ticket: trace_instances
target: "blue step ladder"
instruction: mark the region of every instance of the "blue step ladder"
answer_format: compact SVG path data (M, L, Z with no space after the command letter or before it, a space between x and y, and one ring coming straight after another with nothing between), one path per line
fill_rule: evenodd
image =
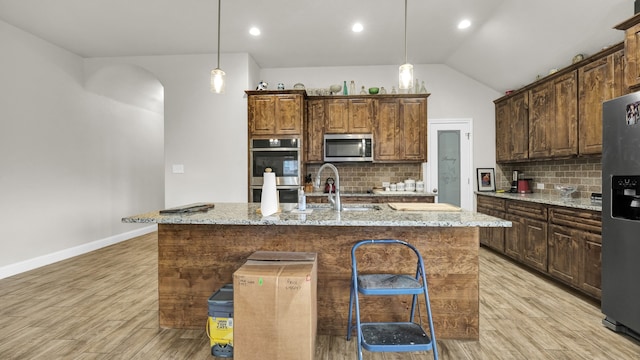
M347 335L347 341L350 340L353 330L356 330L358 342L357 347L359 360L363 359L362 348L374 352L399 352L432 351L434 360L438 360L438 354L429 299L425 268L422 257L417 249L412 245L402 240L388 239L381 240L362 240L354 245L351 252L352 272ZM365 274L359 273L356 258L356 251L361 247L368 245L380 245L403 246L410 248L415 255L416 263L416 271L415 276L411 274L391 274L387 273ZM359 294L366 295L386 296L401 295L412 295L412 304L409 318L407 322L377 322L361 323ZM418 298L422 293L424 300L428 322L429 334L423 329ZM419 322L415 322L416 309L418 312ZM355 325L353 321L354 303L355 305Z

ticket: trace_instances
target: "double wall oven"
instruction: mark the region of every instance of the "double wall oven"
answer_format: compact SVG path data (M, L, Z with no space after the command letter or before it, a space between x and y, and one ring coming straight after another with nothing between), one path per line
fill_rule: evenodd
M271 168L276 175L276 185L280 202L285 203L293 203L297 202L297 193L300 186L301 157L300 146L300 140L297 138L290 138L286 139L250 139L250 202L260 202L263 182L263 175L266 168Z

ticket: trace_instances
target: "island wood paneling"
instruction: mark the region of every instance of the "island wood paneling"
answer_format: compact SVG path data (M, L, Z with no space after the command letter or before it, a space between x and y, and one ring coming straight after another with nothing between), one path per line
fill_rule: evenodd
M331 335L346 335L351 268L351 246L361 239L397 238L410 242L420 250L425 260L435 330L439 339L479 339L478 228L470 227L453 228L419 227L346 227L288 226L197 225L159 224L158 249L159 319L161 327L193 329L201 329L207 318L207 298L222 285L232 282L232 274L253 251L264 250L318 252L318 334ZM410 253L385 248L369 250L359 263L362 271L415 272L415 263L405 261ZM362 304L363 319L393 320L406 319L410 305L409 297L367 297ZM426 323L425 312L422 319Z

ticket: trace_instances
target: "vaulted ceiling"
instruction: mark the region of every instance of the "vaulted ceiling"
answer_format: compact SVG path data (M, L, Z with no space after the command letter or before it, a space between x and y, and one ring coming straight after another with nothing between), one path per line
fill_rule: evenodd
M445 64L499 91L516 88L533 81L537 75L547 74L551 68L560 68L570 64L573 56L579 53L589 55L623 40L623 32L611 28L617 24L633 16L634 0L408 0L408 62L415 64ZM222 0L221 53L249 53L261 68L376 65L402 64L404 60L404 0ZM99 57L176 54L215 54L217 50L217 0L0 0L0 19L83 57ZM464 18L472 20L471 27L463 31L457 29L457 23ZM255 38L247 32L251 26L258 26L263 33ZM365 29L359 33L351 32L351 25L356 22L362 23Z

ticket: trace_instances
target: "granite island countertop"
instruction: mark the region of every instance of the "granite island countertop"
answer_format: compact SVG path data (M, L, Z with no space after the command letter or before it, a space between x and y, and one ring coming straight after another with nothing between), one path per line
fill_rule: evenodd
M506 199L533 202L549 205L580 209L596 211L602 211L602 201L593 201L589 199L577 198L564 199L554 193L553 195L537 193L527 193L523 194L502 192L504 193L490 192L476 192L477 195L482 196L486 196Z
M464 210L458 211L397 211L392 209L386 204L349 204L348 207L369 207L374 206L378 209L363 211L347 211L337 212L330 208L328 204L309 204L309 212L297 212L296 204L281 204L282 211L276 214L265 217L258 213L260 203L215 203L215 207L207 211L183 214L161 214L157 211L126 217L121 220L126 223L188 224L245 225L280 225L331 226L379 226L408 227L420 226L429 227L511 227L511 222L487 215Z

